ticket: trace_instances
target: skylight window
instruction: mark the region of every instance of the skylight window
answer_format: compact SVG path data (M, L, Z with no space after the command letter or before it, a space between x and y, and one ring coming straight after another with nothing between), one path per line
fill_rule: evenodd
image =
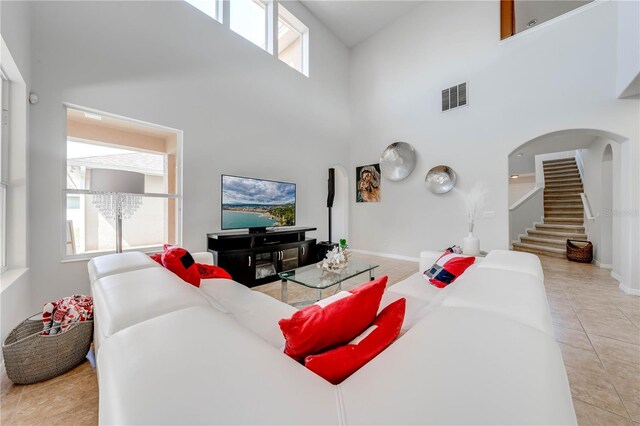
M185 0L190 4L212 18L220 22L222 21L222 9L221 11L222 4L222 0Z
M230 27L232 30L263 49L266 49L267 43L267 8L265 2L258 0L234 0L229 2L230 12Z
M281 4L278 4L278 58L296 70L308 76L308 28Z

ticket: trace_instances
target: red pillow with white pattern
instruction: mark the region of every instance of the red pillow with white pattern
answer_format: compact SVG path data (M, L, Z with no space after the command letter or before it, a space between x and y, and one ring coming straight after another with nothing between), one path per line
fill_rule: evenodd
M469 267L475 262L475 256L463 256L449 252L445 252L436 262L432 267L423 273L423 276L431 283L438 288L443 288L452 283Z
M161 258L163 266L180 277L180 278L198 288L200 284L200 274L193 258L187 250L178 246L173 246L165 244Z
M404 320L406 308L406 299L402 298L385 307L377 317L373 324L357 337L346 345L315 355L305 357L305 366L331 383L337 385L343 381L371 360L385 349L398 337Z
M286 341L284 353L301 362L307 356L335 346L342 345L353 339L365 330L375 319L383 293L386 287L387 277L385 276L348 291L344 291L302 309L294 313L291 318L279 320L279 324Z

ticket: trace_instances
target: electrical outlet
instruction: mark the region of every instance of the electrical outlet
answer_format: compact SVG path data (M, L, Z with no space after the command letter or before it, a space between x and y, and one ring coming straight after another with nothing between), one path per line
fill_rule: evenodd
M496 214L495 211L484 211L482 217L485 218L495 218Z

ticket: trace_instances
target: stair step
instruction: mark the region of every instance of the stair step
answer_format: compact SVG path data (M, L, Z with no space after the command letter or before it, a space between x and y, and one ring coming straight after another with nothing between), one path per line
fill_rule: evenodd
M544 173L545 177L553 177L574 176L580 176L579 170L576 168L570 168L572 169L560 170L545 170Z
M574 164L568 164L564 165L553 165L551 166L547 165L543 166L543 170L545 173L550 172L559 172L570 171L574 171L578 172L578 167Z
M584 225L584 217L563 217L555 216L553 217L544 217L543 222L545 224L557 224L578 225Z
M581 193L583 189L583 187L582 183L546 183L545 186L545 190L567 189L579 190Z
M543 165L552 165L566 163L575 163L575 158L564 158L560 159L548 160L543 161Z
M557 214L562 215L568 214L569 215L583 215L584 211L581 204L572 205L568 205L554 205L550 206L545 204L544 211L545 213L552 216Z
M548 195L561 195L565 196L570 195L580 196L580 194L584 192L582 188L552 187L546 187L544 190L545 197Z
M566 249L566 239L551 239L532 236L521 236L521 242L526 244L541 245L539 246L552 247L557 248Z
M563 203L583 203L580 195L582 193L549 193L544 195L544 202Z
M545 200L544 205L545 209L583 209L583 205L582 202L575 201L557 200Z
M587 239L587 235L583 233L559 232L534 229L528 231L528 235L532 237L537 237L553 239L563 239L564 242L567 239Z
M539 255L554 256L552 257L566 258L566 250L550 247L532 244L520 243L513 243L514 250L527 252Z
M563 232L580 234L584 234L585 229L584 225L553 224L544 223L542 224L536 224L535 227L536 230L558 232Z
M551 184L582 184L581 178L577 177L572 177L570 178L545 178L545 185L547 186Z
M545 219L557 220L572 219L571 221L584 221L584 212L570 213L551 211L545 211Z
M544 211L547 216L578 216L582 217L584 210L582 210L582 205L578 208L574 208L570 209L562 207L545 207Z

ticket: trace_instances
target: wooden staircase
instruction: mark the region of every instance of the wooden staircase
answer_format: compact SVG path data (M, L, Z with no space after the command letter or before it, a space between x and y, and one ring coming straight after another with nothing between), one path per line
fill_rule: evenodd
M583 191L582 181L574 158L566 159L543 161L543 167L545 180L544 197L544 218L542 224L536 224L534 229L527 230L527 236L521 236L519 242L513 243L513 250L528 252L535 254L566 258L566 239L588 239L585 233L583 204L580 195Z

